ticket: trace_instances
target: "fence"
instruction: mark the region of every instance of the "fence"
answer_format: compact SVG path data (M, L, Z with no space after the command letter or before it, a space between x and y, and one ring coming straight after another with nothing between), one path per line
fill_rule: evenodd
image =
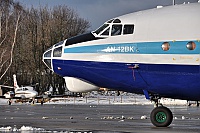
M90 97L84 96L86 97L75 97L59 98L55 98L51 99L50 103L52 102L56 103L60 103L62 102L68 104L98 104L96 105L105 104L152 104L149 101L144 98L144 96L124 96L120 95L122 96L102 96Z

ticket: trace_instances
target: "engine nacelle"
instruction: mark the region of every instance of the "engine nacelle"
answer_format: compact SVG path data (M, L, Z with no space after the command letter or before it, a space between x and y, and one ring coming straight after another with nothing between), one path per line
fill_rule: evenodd
M94 91L99 90L99 87L96 86L89 83L76 78L70 77L64 77L66 84L67 87L69 91L74 92L82 92L80 93Z

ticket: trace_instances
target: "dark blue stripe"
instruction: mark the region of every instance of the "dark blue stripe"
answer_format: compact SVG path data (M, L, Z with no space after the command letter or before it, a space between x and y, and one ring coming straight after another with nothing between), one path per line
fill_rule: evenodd
M55 73L56 73L62 76L67 76L80 78L91 82L100 87L102 87L126 91L134 93L143 93L143 90L147 90L152 93L157 93L164 97L184 99L193 100L200 100L200 81L199 66L181 65L175 65L153 64L139 64L139 69L130 69L135 64L129 65L122 63L109 63L95 62L77 61L73 61L53 60L53 66ZM56 69L59 67L63 69L60 70Z

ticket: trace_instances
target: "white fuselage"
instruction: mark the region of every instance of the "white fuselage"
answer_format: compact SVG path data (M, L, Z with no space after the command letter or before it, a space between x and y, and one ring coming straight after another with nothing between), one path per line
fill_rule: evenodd
M33 87L25 86L27 87L22 87L15 89L15 97L21 97L23 99L30 99L35 97L39 94L37 92L33 90Z

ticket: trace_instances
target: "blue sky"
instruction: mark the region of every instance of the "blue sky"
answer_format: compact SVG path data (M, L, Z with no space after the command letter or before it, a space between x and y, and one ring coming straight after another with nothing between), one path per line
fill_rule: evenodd
M173 1L174 0L16 0L14 1L18 1L25 6L28 7L35 6L33 7L45 6L52 7L58 5L66 5L71 8L75 10L79 15L80 17L84 18L90 22L91 24L91 29L89 30L94 30L100 26L106 21L114 17L137 11L153 8L154 8L159 5L167 6L168 5L172 5ZM193 3L199 1L197 0L175 0L176 4L181 4L184 2L188 2Z

